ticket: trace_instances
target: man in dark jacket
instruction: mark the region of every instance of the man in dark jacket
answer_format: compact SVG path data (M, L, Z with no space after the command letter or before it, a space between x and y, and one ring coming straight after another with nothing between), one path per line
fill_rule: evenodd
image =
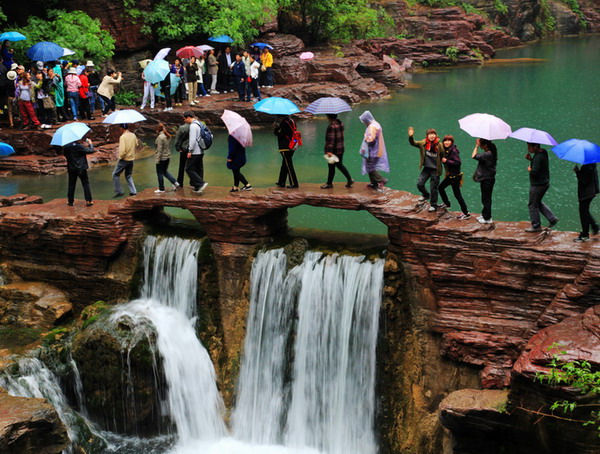
M590 212L590 204L598 193L600 193L600 188L596 163L582 165L581 168L575 165L574 170L577 176L578 184L578 190L579 212L582 229L578 237L573 240L576 242L586 242L590 240L589 235L590 226L594 235L600 233L600 227Z
M298 188L299 186L292 159L295 150L290 149L290 142L296 128L294 120L288 115L280 115L281 120L280 123L275 122L274 127L274 133L277 137L278 141L278 148L282 158L282 163L278 180L275 185L282 188L286 187L286 181L288 177L290 183L286 188Z
M94 152L92 141L86 138L86 146L79 142L73 142L64 146L63 151L64 155L67 160L68 180L68 206L73 206L74 202L74 195L77 178L81 180L83 188L85 200L88 207L93 205L92 196L87 171L88 168L87 155Z
M245 64L242 60L242 54L238 53L235 58L235 61L232 66L232 75L234 83L235 88L238 93L239 101L244 101L245 91L245 83L246 75Z
M338 167L347 180L346 188L348 188L352 186L354 182L345 166L344 166L342 162L345 149L344 144L344 124L338 119L336 114L327 114L327 117L330 123L327 129L326 134L325 148L324 152L327 157L334 160L328 163L328 176L326 184L321 186L322 189L328 189L333 188L333 180L335 173L335 168Z
M177 180L181 188L183 187L184 181L185 169L187 160L187 156L189 145L189 132L190 128L189 124L185 123L180 125L176 134L175 139L175 150L180 154L178 175Z
M530 180L529 202L528 204L531 226L524 231L529 232L537 232L542 231L540 217L540 212L548 219L550 228L557 224L559 220L553 213L547 205L542 202L543 197L549 188L550 179L548 154L546 150L542 149L539 144L528 143L528 152L525 157L531 162L528 168Z
M228 46L224 49L224 53L219 54L218 59L218 78L217 80L220 85L219 91L223 92L232 91L232 65L235 61L231 52L231 48Z

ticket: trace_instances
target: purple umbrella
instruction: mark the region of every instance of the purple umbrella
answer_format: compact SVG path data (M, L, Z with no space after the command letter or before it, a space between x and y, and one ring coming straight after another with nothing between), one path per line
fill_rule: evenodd
M305 111L311 113L315 115L320 114L338 114L343 112L347 112L352 110L350 106L346 102L339 98L335 97L322 97L312 103L306 107Z
M530 128L521 128L516 131L510 134L509 137L520 140L530 143L553 146L558 145L558 142L548 133L544 131L539 130Z

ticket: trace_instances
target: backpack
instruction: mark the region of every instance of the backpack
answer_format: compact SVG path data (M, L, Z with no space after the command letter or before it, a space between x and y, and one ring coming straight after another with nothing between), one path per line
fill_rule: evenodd
M208 128L204 122L196 121L196 122L200 127L200 133L199 137L197 141L198 145L203 151L209 149L213 142L213 135L209 128Z
M297 130L295 121L292 119L290 119L292 132L292 135L290 139L289 145L289 149L292 150L296 150L298 147L303 145L301 132Z

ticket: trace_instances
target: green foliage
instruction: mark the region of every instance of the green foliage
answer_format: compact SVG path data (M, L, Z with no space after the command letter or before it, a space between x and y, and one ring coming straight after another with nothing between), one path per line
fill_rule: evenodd
M446 48L444 52L444 53L452 62L456 62L458 59L459 50L458 48L454 46L449 46L451 47Z
M579 16L581 24L584 29L587 29L588 23L585 19L585 16L582 11L579 4L578 0L562 0L571 10Z
M552 13L549 3L549 0L540 0L541 11L540 15L536 21L536 24L543 34L546 34L555 30L556 28L556 20Z
M592 371L591 364L587 361L576 361L566 362L561 359L567 353L562 345L555 343L548 348L549 351L555 350L549 365L550 371L546 373L536 373L536 379L541 383L546 383L552 386L566 386L574 388L584 395L600 396L600 371ZM578 406L577 402L566 400L554 402L551 407L552 410L562 410L564 413L573 412ZM583 422L584 427L590 425L595 426L600 432L600 411L595 411L591 410L588 419ZM582 406L600 407L600 403L588 405L580 405Z
M115 93L115 101L117 105L124 106L133 106L137 104L138 98L138 94L132 91L119 91Z
M507 14L508 12L508 8L506 4L501 0L494 0L494 7L497 12L501 14Z
M81 316L82 326L82 330L86 328L93 323L102 315L109 310L111 306L107 303L103 301L97 301L97 302L87 307L82 311Z
M458 6L462 8L467 14L481 14L472 4L462 0L411 0L406 3L412 5L419 3L427 6L436 7L441 7ZM496 3L502 3L502 0L495 0Z
M7 17L4 13L1 7L0 8L0 24L2 24L6 22L7 21Z
M72 58L85 59L92 59L97 64L109 59L114 55L115 41L108 31L102 29L99 19L93 19L82 11L48 10L46 18L30 16L26 25L22 27L13 29L25 35L27 40L13 43L17 61L29 61L24 52L33 44L42 41L49 41L54 42L75 52Z
M48 347L62 341L66 335L68 335L70 331L67 327L58 327L49 332L43 339L43 345Z

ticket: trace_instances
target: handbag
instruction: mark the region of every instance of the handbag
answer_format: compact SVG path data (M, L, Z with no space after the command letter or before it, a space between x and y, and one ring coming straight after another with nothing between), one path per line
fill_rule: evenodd
M263 63L260 68L261 72L265 72L267 69L265 65Z
M51 97L49 96L42 98L42 101L44 109L51 109L55 108L55 104Z

